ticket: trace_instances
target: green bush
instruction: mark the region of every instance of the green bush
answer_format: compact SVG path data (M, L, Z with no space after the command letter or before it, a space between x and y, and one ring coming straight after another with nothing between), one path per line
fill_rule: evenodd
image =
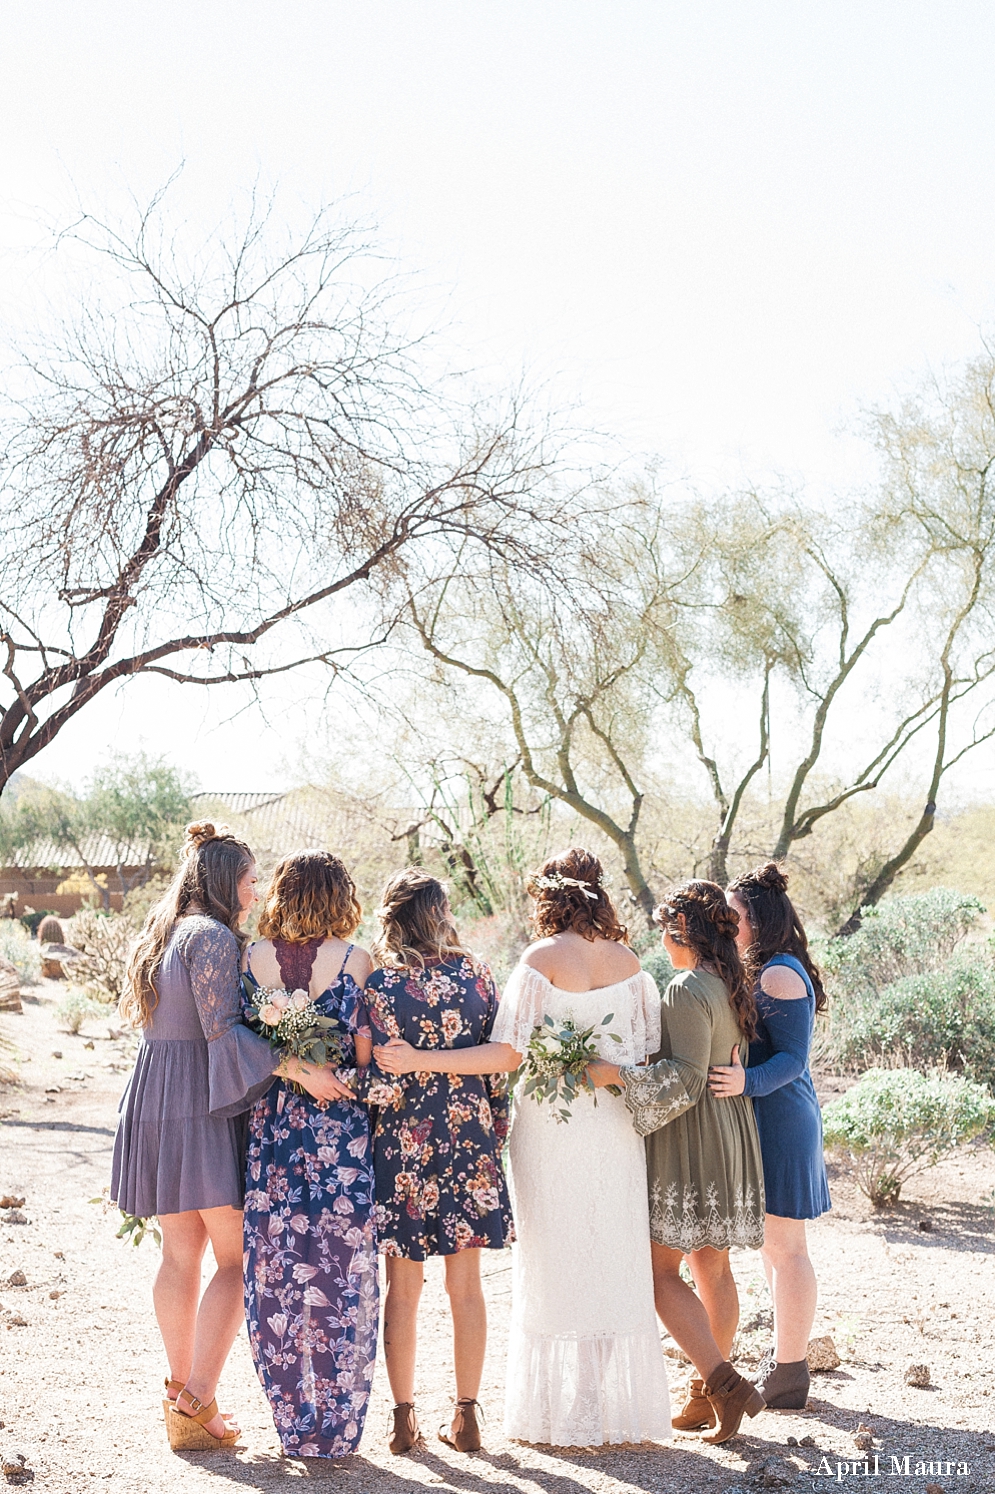
M995 1099L985 1087L959 1077L936 1072L924 1074L912 1069L870 1069L849 1091L829 1104L822 1115L826 1147L849 1155L858 1186L878 1209L898 1200L904 1181L930 1167L957 1146L995 1126Z
M39 979L41 970L41 951L19 919L2 919L0 923L0 957L15 966L23 982L34 983Z
M985 909L976 897L942 888L918 894L894 896L864 911L862 924L852 936L828 940L822 955L824 974L830 979L830 995L841 997L880 993L899 980L942 967Z
M653 978L662 997L676 972L665 951L658 946L641 956L641 962L643 967Z
M19 917L17 921L33 936L43 920L48 917L58 916L50 910L41 910L25 914Z
M964 957L955 958L944 969L906 977L886 987L880 995L844 996L830 1004L822 1051L840 1070L854 1072L873 1064L882 1067L946 1068L995 1089L995 970L987 960Z

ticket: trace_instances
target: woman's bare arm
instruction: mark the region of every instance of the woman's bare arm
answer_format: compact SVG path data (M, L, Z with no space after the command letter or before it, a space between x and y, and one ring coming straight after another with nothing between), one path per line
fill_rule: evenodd
M373 1050L376 1063L385 1072L396 1075L417 1072L437 1072L466 1075L510 1072L520 1066L523 1057L508 1044L492 1042L455 1049L419 1049L401 1039L394 1038Z

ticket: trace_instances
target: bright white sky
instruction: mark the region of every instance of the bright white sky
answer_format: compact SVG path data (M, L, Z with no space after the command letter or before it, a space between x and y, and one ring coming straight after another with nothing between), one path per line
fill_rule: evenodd
M213 0L50 0L37 4L0 5L0 250L22 244L33 211L68 212L74 189L96 206L118 206L124 186L146 196L184 159L183 203L206 223L225 214L230 196L262 176L311 201L353 191L409 265L446 290L461 340L484 364L515 377L523 365L537 370L632 448L656 452L704 485L781 472L814 488L845 485L867 471L859 447L837 433L861 401L880 399L918 370L970 355L995 301L995 114L990 106L995 7L983 0L837 0L820 6L791 0L599 0L287 0L281 5ZM236 697L139 682L87 712L27 771L78 780L108 745L162 751L212 788L263 789L296 773L299 720L289 716L282 731L245 716L226 727Z

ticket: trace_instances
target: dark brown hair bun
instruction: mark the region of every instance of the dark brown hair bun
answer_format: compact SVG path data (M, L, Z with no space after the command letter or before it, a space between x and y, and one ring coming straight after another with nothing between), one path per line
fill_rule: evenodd
M809 976L816 997L816 1011L826 1010L827 999L821 976L809 953L804 927L787 893L787 877L775 862L771 861L735 878L728 888L743 908L752 932L752 940L746 952L745 965L749 978L757 984L764 968L776 954L789 954L797 959Z
M753 871L750 875L758 885L768 890L782 893L787 891L788 881L787 877L776 863L771 861Z

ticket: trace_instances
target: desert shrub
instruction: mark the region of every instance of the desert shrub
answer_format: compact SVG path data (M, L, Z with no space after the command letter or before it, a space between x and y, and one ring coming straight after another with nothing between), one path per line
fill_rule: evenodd
M848 1155L859 1187L878 1209L896 1201L906 1179L935 1165L942 1156L968 1140L995 1126L995 1100L986 1087L957 1076L935 1072L924 1074L912 1069L879 1069L869 1069L847 1093L830 1103L823 1113L825 1144L830 1148Z
M831 994L840 997L881 993L898 980L942 967L985 909L976 897L937 887L924 893L894 896L865 911L859 929L849 937L829 939L822 952L824 974L831 979Z
M103 992L108 1000L118 1000L122 994L130 949L138 933L130 920L120 915L105 915L92 910L83 910L73 917L66 928L67 942L81 952L71 960L71 975L75 982L90 989L93 996Z
M653 978L662 997L676 972L665 950L658 945L641 955L641 962L643 967Z
M848 995L830 1004L823 1052L842 1071L859 1071L871 1064L881 1067L947 1068L995 1089L995 969L988 960L960 956L941 969L903 978L884 988L880 995Z
M19 919L2 919L0 923L0 957L15 966L23 982L33 983L39 979L41 968L41 955L38 945L32 939L28 931Z
M87 1018L106 1018L112 1009L112 1004L98 999L86 989L72 986L56 1010L63 1027L72 1034L78 1034Z
M26 913L20 916L17 921L21 923L28 933L33 936L39 926L45 918L58 916L51 910L40 910Z
M51 915L46 915L38 926L36 937L39 944L50 943L62 944L64 937L62 925L59 919Z

